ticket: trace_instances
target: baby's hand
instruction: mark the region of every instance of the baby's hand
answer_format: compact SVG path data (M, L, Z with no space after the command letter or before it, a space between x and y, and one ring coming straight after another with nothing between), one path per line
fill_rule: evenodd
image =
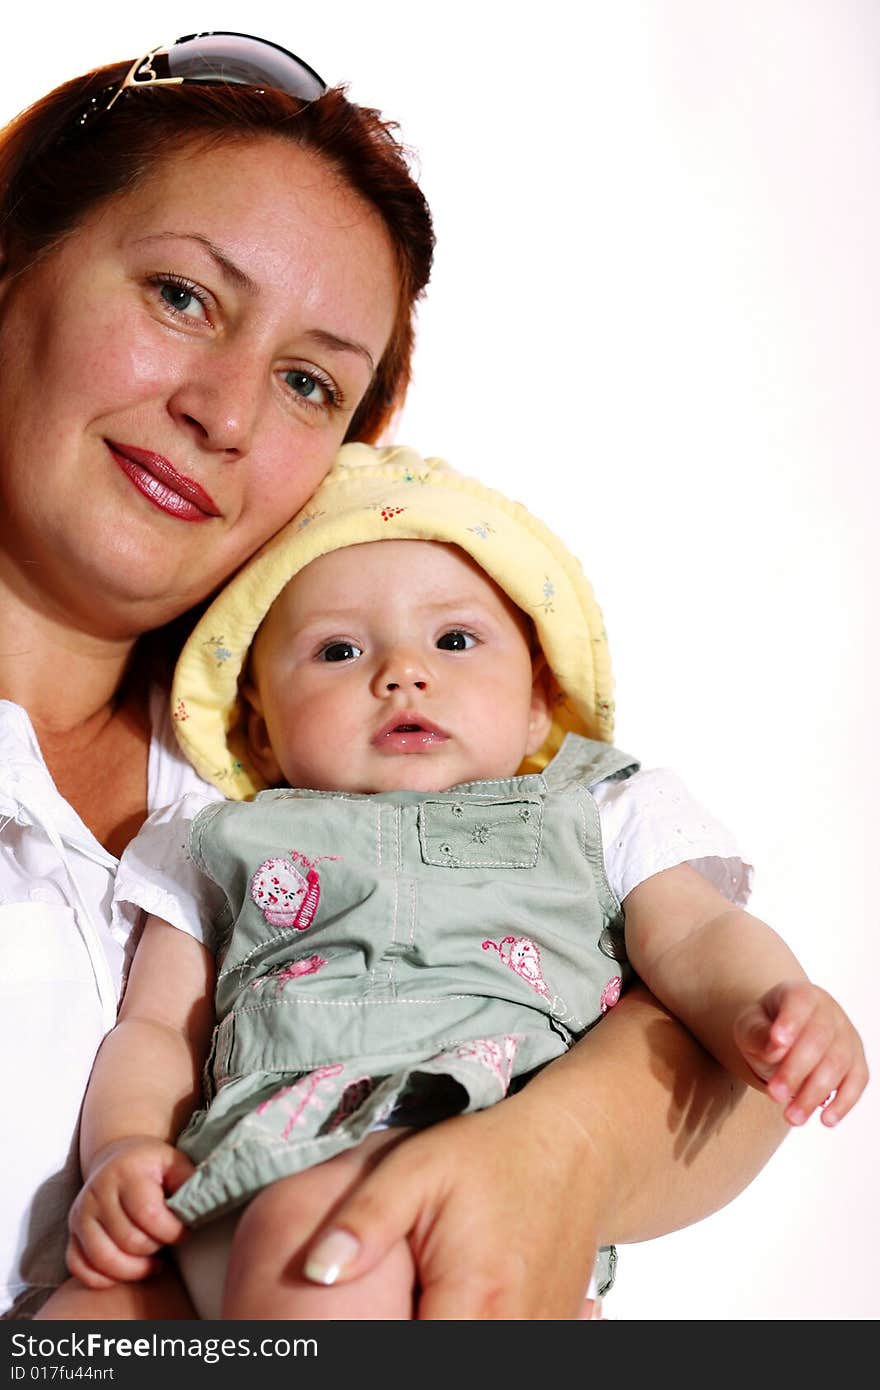
M861 1040L844 1011L828 993L804 980L781 982L739 1015L734 1025L735 1040L746 1061L759 1078L767 1083L767 1091L773 1099L785 1106L784 1115L789 1124L802 1125L818 1106L822 1106L822 1123L830 1127L838 1123L855 1104L867 1084L868 1072Z
M166 1204L165 1195L176 1190L193 1170L193 1165L182 1153L160 1139L135 1137L109 1146L71 1207L69 1218L69 1238L66 1255L69 1272L89 1288L102 1289L117 1283L144 1279L156 1269L155 1255L161 1246L175 1242L185 1228Z

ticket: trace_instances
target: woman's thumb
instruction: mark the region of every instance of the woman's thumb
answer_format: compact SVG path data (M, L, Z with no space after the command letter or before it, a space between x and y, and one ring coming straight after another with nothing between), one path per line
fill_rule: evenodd
M335 1210L331 1222L318 1236L308 1251L303 1267L304 1276L315 1283L331 1285L360 1276L375 1266L397 1241L408 1236L418 1217L420 1206L416 1192L412 1191L385 1164L381 1164L362 1180L352 1195Z

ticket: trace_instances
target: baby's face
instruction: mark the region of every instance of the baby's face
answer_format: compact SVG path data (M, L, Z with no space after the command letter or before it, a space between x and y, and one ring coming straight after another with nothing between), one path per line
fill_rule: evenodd
M368 793L386 790L437 791L471 780L510 776L545 739L550 719L543 677L534 669L524 618L502 592L459 548L439 543L415 540L368 543L333 552L309 564L282 592L258 634L253 655L251 747L266 780L315 789Z

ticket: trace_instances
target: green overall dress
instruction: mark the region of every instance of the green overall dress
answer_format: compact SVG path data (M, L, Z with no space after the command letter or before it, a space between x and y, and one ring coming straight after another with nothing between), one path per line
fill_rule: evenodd
M193 1227L245 1202L266 1185L353 1146L380 1124L420 1124L492 1105L565 1050L616 1002L627 975L622 911L605 878L598 811L589 786L636 770L635 760L611 746L570 735L543 773L468 784L443 793L402 792L359 795L290 790L264 791L251 802L222 802L206 807L193 821L188 849L196 865L221 887L228 901L214 927L218 959L217 1024L205 1077L206 1100L178 1141L198 1167L169 1203Z

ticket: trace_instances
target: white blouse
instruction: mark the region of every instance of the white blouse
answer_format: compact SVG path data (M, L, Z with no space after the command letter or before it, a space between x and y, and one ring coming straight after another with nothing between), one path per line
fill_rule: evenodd
M26 712L12 702L0 701L0 1035L3 1063L2 1148L4 1169L0 1192L0 1316L28 1290L48 1292L65 1277L66 1214L79 1185L76 1139L79 1110L97 1047L113 1023L137 910L123 907L116 915L126 926L112 935L110 928L118 863L95 839L53 784ZM157 690L151 702L152 737L148 768L148 803L151 810L173 802L195 787L206 797L221 797L201 780L177 750L165 694Z
M5 1083L2 1115L5 1170L0 1195L0 1315L26 1315L65 1275L66 1215L79 1181L76 1146L78 1114L97 1046L114 1021L120 989L145 908L202 939L197 905L206 880L191 866L183 873L179 849L194 812L222 795L199 778L177 749L165 694L156 690L151 702L152 736L148 774L149 823L119 862L96 841L52 783L27 714L17 705L0 700L0 989ZM620 901L643 879L682 862L691 862L730 900L741 905L748 899L751 873L729 832L690 796L672 772L654 769L596 787L609 884ZM168 837L167 825L177 822L182 833Z

